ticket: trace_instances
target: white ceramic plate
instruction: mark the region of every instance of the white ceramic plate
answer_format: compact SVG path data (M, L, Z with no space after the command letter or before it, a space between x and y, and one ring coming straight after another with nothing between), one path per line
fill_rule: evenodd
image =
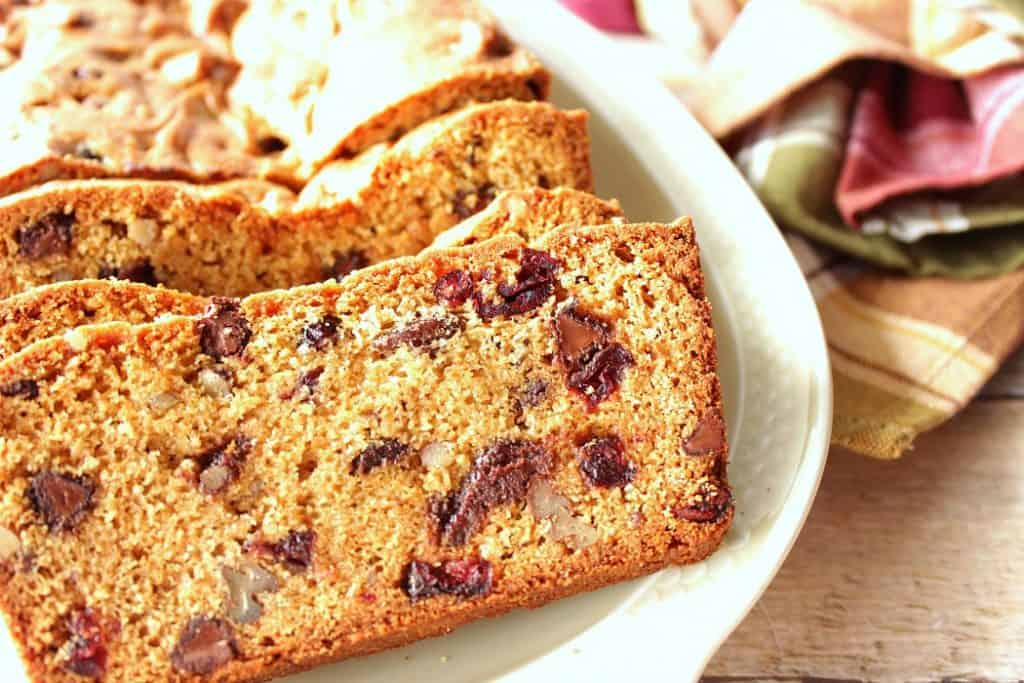
M685 213L694 216L713 304L732 455L729 472L738 506L734 524L721 549L706 562L563 601L532 612L521 612L469 626L446 637L324 668L288 679L289 683L461 681L696 680L716 648L747 613L776 572L800 530L814 496L824 464L831 421L831 385L824 339L810 292L773 223L724 154L674 98L647 74L619 72L603 37L553 3L536 0L486 0L517 40L533 50L556 76L555 102L564 107L584 107L592 113L593 157L600 196L619 198L630 219L667 221ZM25 679L9 638L0 637L0 680L13 683Z

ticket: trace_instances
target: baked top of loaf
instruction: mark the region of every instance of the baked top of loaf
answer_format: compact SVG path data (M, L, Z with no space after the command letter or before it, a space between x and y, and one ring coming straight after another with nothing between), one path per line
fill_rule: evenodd
M220 681L254 680L439 634L470 620L528 606L706 556L719 544L732 516L713 333L692 228L683 222L672 225L615 225L550 231L530 248L519 236L503 236L465 248L434 251L369 267L340 282L256 295L237 303L218 299L201 318L174 318L148 325L106 324L42 341L0 364L0 537L4 566L0 603L35 681L75 681L77 672L105 673L108 680L166 681L211 674Z
M267 130L290 143L288 153L310 170L339 155L349 158L373 144L392 140L423 122L469 102L511 98L523 100L546 99L549 75L531 55L512 43L489 13L470 0L448 0L324 2L320 0L268 0L251 4L230 33L232 50L243 66L230 92L231 104Z
M201 294L237 295L319 281L385 259L419 252L444 230L485 207L498 191L544 185L589 190L592 182L585 112L562 112L549 104L506 101L470 106L425 124L392 146L380 146L351 161L333 163L297 197L285 188L261 181L235 181L209 187L166 181L99 180L52 182L0 200L0 297L59 280L116 276Z
M387 142L431 118L471 102L509 98L542 99L547 93L547 75L537 62L512 44L473 0L430 0L413 3L258 2L245 11L244 3L171 1L139 4L130 0L50 0L9 10L0 42L0 88L7 94L0 118L0 136L8 150L0 167L0 196L49 180L104 177L160 178L212 183L229 178L268 178L297 188L338 151L352 156L379 142ZM330 5L351 10L325 23L296 24L298 14L306 12L310 21L323 19L316 10ZM337 21L344 20L346 33L321 42L315 29L337 30ZM404 5L422 8L425 15L409 14ZM372 54L363 50L371 38L376 41Z
M137 323L148 322L164 314L189 315L200 312L207 302L205 298L174 290L162 289L118 279L101 280L75 280L32 288L21 294L0 300L0 360L34 342L52 336L61 335L70 328L82 325L118 321ZM443 236L447 246L468 245L503 233L518 234L530 243L554 227L566 224L579 225L602 224L622 218L618 202L602 200L585 192L563 188L551 190L534 189L502 192L481 212L467 219L442 235L432 247L439 248Z

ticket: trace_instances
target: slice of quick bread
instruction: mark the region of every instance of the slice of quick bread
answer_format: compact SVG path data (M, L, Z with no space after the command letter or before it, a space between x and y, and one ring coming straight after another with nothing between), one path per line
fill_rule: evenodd
M543 186L589 190L592 184L585 112L563 112L547 104L509 101L472 106L423 125L392 146L380 146L351 161L332 163L297 197L285 188L261 181L240 181L200 187L183 183L106 180L49 183L0 200L0 296L8 296L34 286L62 280L115 276L195 293L239 296L258 291L320 281L384 259L416 253L430 244L439 233L484 208L498 191Z
M671 225L615 225L553 229L530 245L515 234L379 264L335 282L255 295L240 302L216 298L200 317L176 317L145 325L115 323L77 328L63 337L41 341L0 363L0 604L33 681L130 680L139 683L194 680L253 681L447 632L462 624L706 557L718 546L733 516L714 339L692 227L684 221Z
M0 359L13 354L29 344L47 337L61 335L69 329L80 325L119 321L138 323L147 322L166 314L190 315L200 312L207 302L205 298L181 292L115 279L101 280L75 280L32 288L20 294L0 300ZM501 233L518 234L529 242L555 227L563 224L580 225L600 224L622 219L618 202L601 200L585 192L561 188L553 190L535 189L504 192L478 214L462 222L438 238L453 246L478 242Z

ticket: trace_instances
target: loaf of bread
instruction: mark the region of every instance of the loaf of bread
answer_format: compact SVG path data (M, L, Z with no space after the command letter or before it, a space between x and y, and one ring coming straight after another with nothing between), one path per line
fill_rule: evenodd
M32 288L21 294L0 300L0 359L7 357L35 341L63 334L69 329L80 325L119 321L137 323L148 322L167 314L191 315L200 312L207 302L205 298L181 292L115 279L101 280L75 280ZM585 192L563 188L548 190L536 188L529 190L502 192L479 213L439 236L433 247L471 244L502 233L517 234L530 243L555 226L599 224L621 219L621 211L617 202L601 200Z
M8 100L0 138L6 151L0 163L0 197L54 179L109 178L180 179L204 184L234 178L266 178L297 189L339 152L352 157L379 142L388 142L436 116L472 102L506 99L544 99L549 77L534 59L510 42L473 0L418 0L414 2L316 2L301 0L225 1L48 0L44 3L0 4L0 88Z
M462 624L706 557L718 545L732 517L714 339L692 227L676 223L555 228L529 245L518 235L501 236L466 247L436 250L371 266L341 281L255 295L240 302L217 298L199 317L174 317L144 325L117 323L80 327L60 337L42 340L0 363L0 605L34 682L81 681L82 677L141 683L184 680L253 681L443 633Z
M237 181L208 186L129 180L56 181L0 199L0 297L54 281L112 276L196 293L239 296L258 291L320 281L378 261L421 251L441 232L484 208L498 191L543 186L589 190L592 184L585 112L563 112L548 104L510 101L471 106L425 124L391 146L378 146L353 160L330 164L297 197L287 189L262 181Z

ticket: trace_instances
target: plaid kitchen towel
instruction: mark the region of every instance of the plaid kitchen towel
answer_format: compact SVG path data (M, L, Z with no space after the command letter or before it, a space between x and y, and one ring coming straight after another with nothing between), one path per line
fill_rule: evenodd
M722 142L786 234L817 300L829 345L835 384L834 442L871 456L893 459L907 450L917 435L945 421L965 405L1024 338L1024 156L1024 0L562 0L575 12L611 33L626 58L659 75Z

